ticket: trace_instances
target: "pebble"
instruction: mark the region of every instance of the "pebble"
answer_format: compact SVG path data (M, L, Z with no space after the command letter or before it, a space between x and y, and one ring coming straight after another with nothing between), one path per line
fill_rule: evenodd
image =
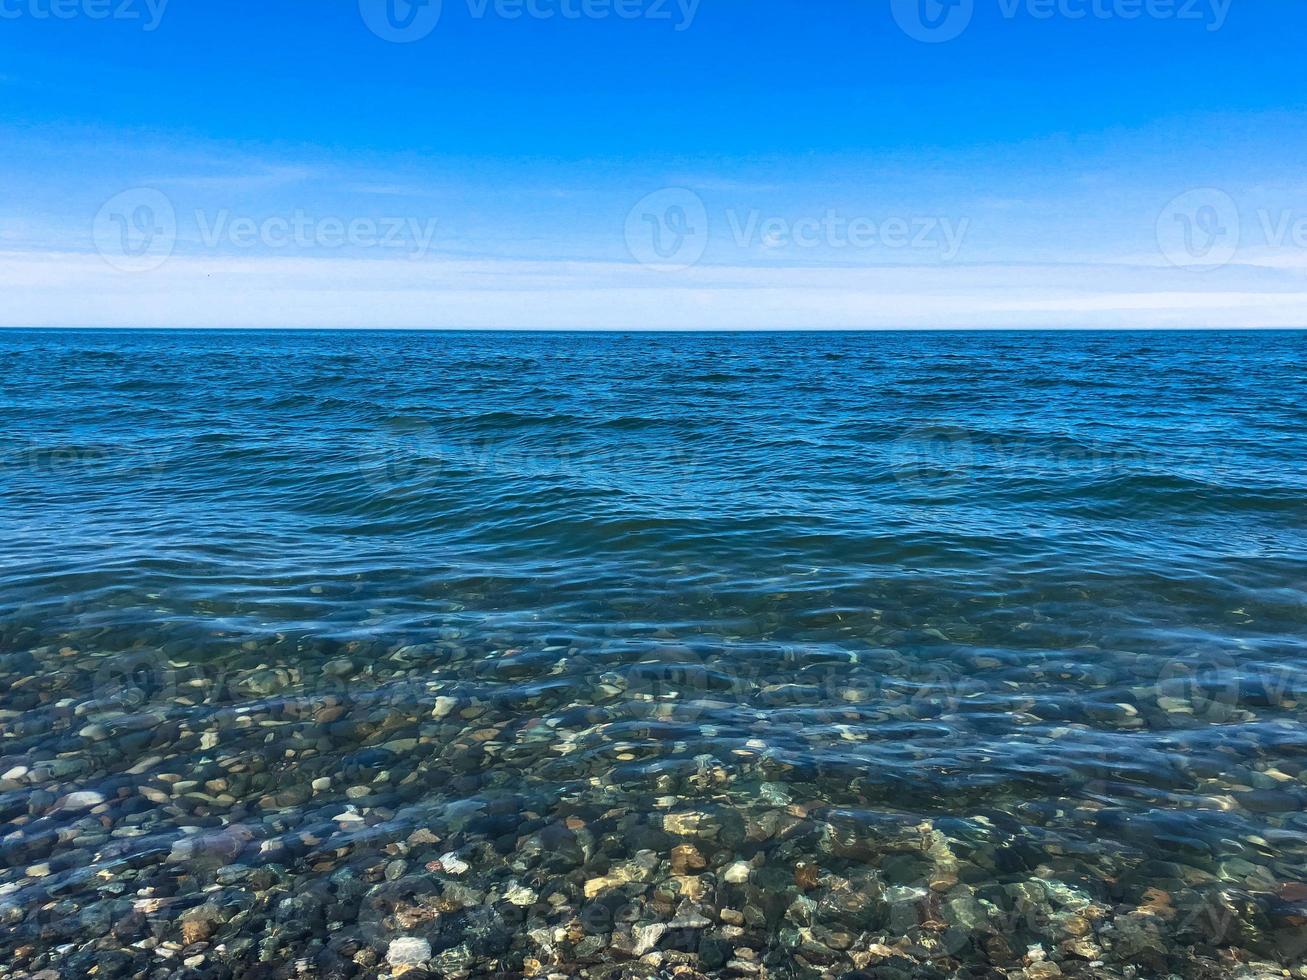
M678 875L684 875L688 872L702 870L708 863L696 846L686 844L675 847L671 853L671 865L674 873Z
M723 876L725 881L734 884L742 884L748 881L753 870L748 863L741 861L737 861L728 866L724 872Z
M56 805L59 809L70 810L79 810L92 808L105 803L105 798L101 793L94 791L80 791L69 794L58 801Z
M426 939L411 937L401 937L390 941L387 951L386 960L391 967L419 967L425 964L432 958L432 948L430 942Z
M460 876L469 872L471 865L459 858L453 851L440 856L438 860L445 873L454 876Z
M1288 713L1247 725L1217 750L1169 756L1167 795L1137 778L1121 798L1094 751L1122 744L1124 722L1149 728L1159 748L1196 724L1190 702L1166 701L1123 667L1003 656L977 701L918 696L882 686L921 665L901 651L927 635L886 610L886 630L833 676L771 687L726 723L683 698L630 702L631 678L588 659L581 638L557 638L559 684L511 686L541 651L507 642L407 645L408 668L359 639L336 640L292 671L289 656L315 642L306 635L255 643L261 673L178 674L173 702L123 713L76 698L62 680L0 720L4 738L0 952L6 977L197 975L201 976L437 977L461 980L510 972L566 980L666 977L941 980L947 977L1102 980L1233 975L1254 980L1294 970L1278 944L1307 918L1306 771ZM1069 771L1016 795L971 782L972 751L990 753L989 732L1013 736L1013 763L1036 775L1045 763ZM839 766L840 752L872 753L882 724L940 741L910 763L916 736L896 744L885 765ZM1058 690L1093 682L1092 712L1062 702ZM1048 621L1032 625L1031 641L1062 650L1066 641ZM780 726L772 715L793 706L816 719L813 726ZM831 767L807 764L803 753L814 744L830 752ZM354 678L315 695L310 678ZM1209 920L1229 927L1219 942L1199 935ZM296 689L254 702L240 692ZM78 747L73 732L110 736ZM1157 761L1140 753L1137 774ZM914 765L931 778L903 778Z
M518 885L509 889L505 894L505 899L512 904L521 907L528 907L535 904L537 900L537 893L529 888Z
M660 923L654 923L638 926L633 930L634 936L634 954L638 957L643 956L653 950L667 931L667 925Z
M663 825L664 829L667 833L679 836L711 836L711 822L707 814L696 811L680 812L664 816Z

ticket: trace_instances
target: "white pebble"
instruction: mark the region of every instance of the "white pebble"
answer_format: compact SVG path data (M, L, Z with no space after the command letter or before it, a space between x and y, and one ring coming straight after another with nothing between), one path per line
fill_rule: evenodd
M401 966L417 967L425 963L431 958L431 945L427 940L413 937L403 937L391 941L388 948L387 961L392 967Z
M61 799L58 804L61 808L72 810L88 809L99 805L105 802L105 797L100 793L93 791L81 791L69 794Z
M509 889L505 895L505 899L516 906L523 907L528 907L534 904L537 900L537 894L532 890L523 886L518 885Z
M734 884L741 884L748 881L751 873L751 868L749 864L743 861L737 861L729 866L724 873L724 879L728 882Z
M470 865L459 858L452 851L443 855L439 858L439 862L446 873L455 876L461 875L470 870Z

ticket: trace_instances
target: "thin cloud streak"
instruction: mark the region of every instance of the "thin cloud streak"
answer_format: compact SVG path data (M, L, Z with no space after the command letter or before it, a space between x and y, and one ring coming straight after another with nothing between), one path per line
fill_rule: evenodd
M1 326L201 327L305 327L589 329L838 329L916 327L1297 327L1307 325L1307 292L1299 275L1235 268L1204 276L1182 271L1095 266L992 265L850 269L758 268L705 266L670 275L628 263L430 259L414 261L300 256L174 256L156 271L124 274L89 253L0 252Z

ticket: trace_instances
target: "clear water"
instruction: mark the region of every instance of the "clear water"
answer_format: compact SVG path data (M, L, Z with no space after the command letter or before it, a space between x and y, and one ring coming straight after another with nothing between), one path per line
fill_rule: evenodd
M679 967L728 976L1010 975L1159 975L1301 968L1307 947L1307 588L1307 333L1180 333L644 335L0 331L0 957L18 971L295 976L297 959L322 976L387 976L394 938L429 942L432 975L656 975Z

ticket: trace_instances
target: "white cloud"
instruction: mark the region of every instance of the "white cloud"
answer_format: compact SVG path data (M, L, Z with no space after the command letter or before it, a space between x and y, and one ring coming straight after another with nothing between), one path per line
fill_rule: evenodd
M429 258L422 260L273 256L175 256L152 273L119 273L92 253L0 251L0 326L528 328L699 329L962 327L1285 327L1307 325L1307 294L1299 275L1237 267L1202 275L1177 270L1097 265L952 265L849 268L768 268L701 266L672 275L624 263Z
M148 175L137 181L142 186L166 188L184 187L236 193L281 188L291 186L324 176L325 171L309 167L261 165L257 164L246 170L223 173L171 175L164 174Z

